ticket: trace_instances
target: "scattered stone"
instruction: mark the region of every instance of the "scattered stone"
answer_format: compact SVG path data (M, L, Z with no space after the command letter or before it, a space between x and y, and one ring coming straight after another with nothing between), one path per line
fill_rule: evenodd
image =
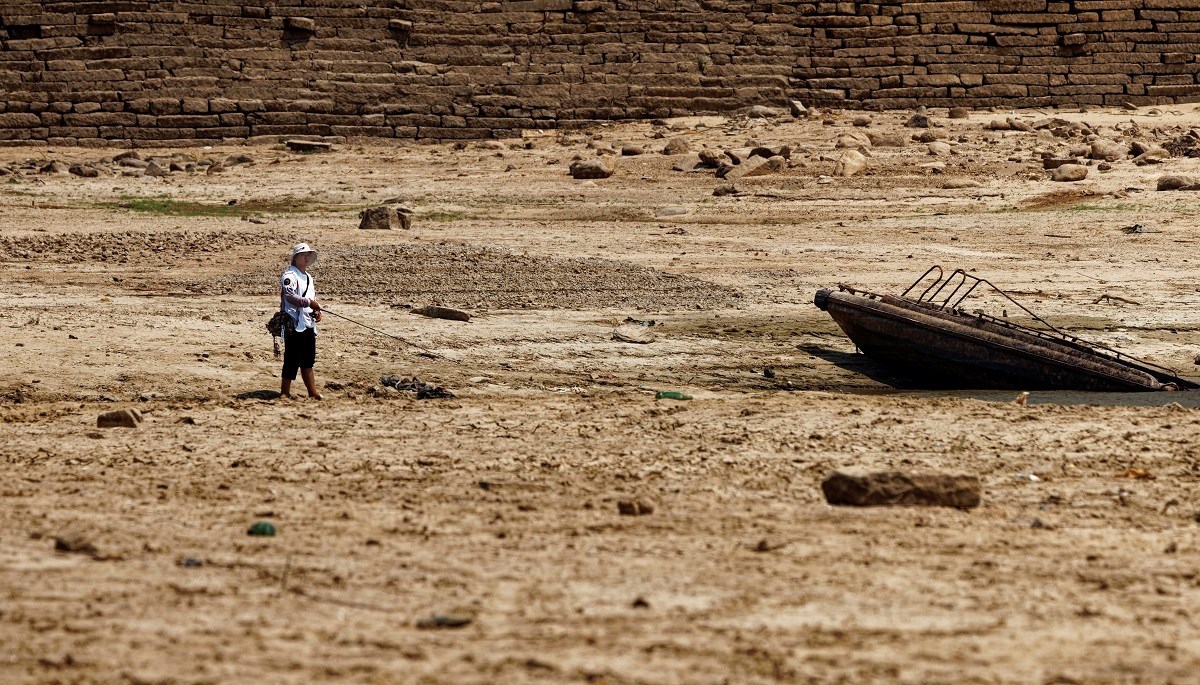
M454 398L454 394L443 387L423 382L416 376L406 379L392 375L384 375L380 380L384 391L394 394L402 392L415 392L418 400ZM371 394L381 394L377 387Z
M913 505L954 507L963 509L977 507L981 497L981 484L978 477L970 475L956 475L933 473L876 472L861 476L857 476L835 471L823 481L821 487L827 501L834 505L867 506Z
M719 168L726 160L724 153L708 149L700 150L698 155L700 163L709 168Z
M678 206L666 206L656 210L655 215L657 217L666 217L686 215L689 211L686 207Z
M117 165L119 166L138 169L145 169L149 164L149 162L138 157L127 157L116 161Z
M134 150L130 150L118 154L113 157L113 162L119 164L126 160L142 160L142 157L138 151Z
M97 428L112 428L116 427L131 428L136 428L143 420L142 413L136 409L122 409L103 413L97 417Z
M948 139L949 135L945 128L930 128L913 137L915 141L923 143L930 143L939 140Z
M622 342L636 344L646 344L654 342L657 339L655 333L647 327L636 324L626 323L618 326L613 330L612 339Z
M321 141L295 140L289 140L284 143L288 148L294 151L303 153L328 152L333 149L332 143Z
M673 162L672 171L689 172L699 169L706 168L700 159L699 155L695 154L688 154Z
M1086 179L1088 174L1088 167L1078 164L1065 164L1051 171L1050 177L1052 181L1061 182L1076 182Z
M995 119L989 122L986 127L988 130L997 131L1006 131L1011 130L1011 125L1008 121Z
M872 139L868 133L857 131L849 131L838 136L835 145L835 149L854 149L863 150L870 149L872 145Z
M155 162L150 162L145 169L145 174L154 177L161 177L168 176L170 173Z
M790 113L795 117L808 116L809 110L799 101L793 100L789 102Z
M1158 178L1156 188L1159 191L1188 190L1200 190L1200 183L1193 177L1182 175L1168 175Z
M64 175L69 173L69 166L65 163L58 160L54 160L38 169L40 174L60 174Z
M229 165L246 164L251 164L255 161L252 156L241 152L240 154L232 155L225 160L225 164Z
M79 532L69 532L55 538L55 550L59 552L88 554L94 556L98 555L98 550L94 543L86 536Z
M867 165L867 157L857 150L845 150L842 154L837 163L834 172L834 176L845 177L851 177L863 171Z
M781 116L781 111L777 109L761 105L756 105L749 108L746 115L750 118L775 118Z
M792 152L791 147L786 145L776 145L774 146L757 146L752 148L749 153L749 157L758 157L769 158L778 156L785 159L790 159Z
M608 159L600 158L574 162L570 167L570 173L573 178L578 179L602 179L609 178L615 171L615 164Z
M422 630L445 629L455 629L464 627L472 623L473 619L469 616L454 614L436 614L416 620L415 627Z
M70 166L69 171L70 174L85 178L95 178L100 176L100 171L88 165L77 164Z
M976 188L981 187L981 183L973 179L965 178L960 178L956 179L949 179L942 184L943 189L955 189Z
M470 314L463 310L433 305L428 305L423 307L412 309L409 313L432 318L469 322L471 318Z
M1081 160L1077 158L1058 158L1048 157L1043 159L1043 168L1046 170L1052 170L1068 164L1081 164Z
M948 113L948 118L953 119L967 119L970 115L970 111L964 107L950 107Z
M276 528L272 523L264 521L259 521L252 524L247 531L247 535L261 537L272 537L276 535Z
M952 154L953 150L950 144L940 141L935 141L927 144L928 153L932 156L946 156Z
M637 500L621 500L617 502L619 514L623 516L642 516L651 514L655 511L653 504L642 498Z
M690 144L683 138L676 137L670 140L664 147L662 151L663 155L679 155L691 152Z
M738 190L734 185L722 185L713 190L713 196L720 197L737 194Z
M1032 132L1034 129L1033 125L1025 121L1011 117L1006 120L1010 130L1026 132Z
M393 205L385 205L361 211L359 215L360 219L359 230L385 230L400 229L407 230L411 228L411 210Z
M860 116L853 119L852 125L856 127L867 127L871 125L872 121L869 117L864 116Z
M208 167L205 174L211 176L225 172L227 168L224 164L220 163L214 163Z
M716 177L732 181L748 176L759 175L758 170L768 164L766 159L756 157L748 159L738 164L725 164L717 170Z
M1088 156L1091 159L1113 162L1127 157L1129 153L1129 148L1126 144L1110 140L1100 139L1092 142Z
M928 115L922 113L918 113L909 118L905 125L906 127L913 128L928 128L930 125L930 119Z
M866 133L872 145L879 147L903 147L907 145L909 141L909 137L902 132L883 133L868 129Z
M637 156L645 153L645 149L643 147L634 145L623 145L620 152L622 156Z

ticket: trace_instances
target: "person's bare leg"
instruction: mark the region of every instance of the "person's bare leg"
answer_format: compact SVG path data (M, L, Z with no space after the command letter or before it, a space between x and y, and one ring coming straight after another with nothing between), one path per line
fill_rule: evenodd
M316 387L315 376L313 368L306 369L301 369L300 372L309 396L310 397L318 400L323 399L320 393L317 392Z
M290 390L291 380L285 378L281 380L280 393L281 397L291 397Z

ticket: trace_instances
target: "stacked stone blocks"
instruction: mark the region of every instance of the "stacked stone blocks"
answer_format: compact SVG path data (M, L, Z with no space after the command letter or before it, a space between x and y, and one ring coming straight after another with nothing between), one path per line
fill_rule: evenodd
M365 0L25 2L14 0L0 5L0 141L66 144L179 144L263 136L382 137L449 139L504 137L532 128L577 127L604 120L734 111L752 104L782 104L789 99L847 107L1108 105L1166 103L1200 99L1200 0L939 0L927 2L752 2L708 0Z

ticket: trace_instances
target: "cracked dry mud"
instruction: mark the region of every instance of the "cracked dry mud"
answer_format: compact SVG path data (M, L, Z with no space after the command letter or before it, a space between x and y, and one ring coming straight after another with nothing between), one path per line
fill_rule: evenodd
M924 144L873 148L865 175L830 180L837 137L865 115L875 130L906 140L908 113L829 113L833 124L705 119L678 121L662 140L651 123L596 128L605 143L660 147L680 135L694 148L789 144L796 152L783 172L737 181L738 193L715 198L712 172L672 172L674 158L652 153L620 159L611 179L577 182L566 173L573 156L596 153L548 132L514 146L341 144L332 154L298 155L268 146L217 149L255 159L217 176L174 174L163 179L15 174L0 179L0 641L0 681L16 683L450 682L743 683L791 682L1020 683L1193 682L1200 658L1197 411L1186 397L1151 397L1143 407L1035 404L885 392L892 375L867 361L811 301L814 290L840 283L898 293L932 263L965 267L1013 290L1041 315L1077 333L1186 371L1200 347L1195 249L1200 195L1153 191L1159 174L1200 174L1200 159L1175 158L1141 168L1123 159L1075 184L1050 183L1036 150L1063 155L1083 140L1039 131L985 131L993 112L953 121L934 111L956 153L931 158ZM274 277L299 239L323 250L314 274L323 300L335 311L433 350L437 359L336 318L322 323L317 371L325 402L269 400L279 373L263 325L274 307ZM976 510L828 507L819 488L828 472L898 469L977 474L984 501ZM1105 136L1167 141L1200 123L1192 105L1159 112L1017 113L1085 122ZM359 210L397 197L416 211L412 231L357 231ZM449 387L457 399L424 401L367 392L387 373ZM17 170L26 159L95 160L98 150L0 149L0 164ZM657 322L653 344L624 345L610 334L628 316ZM138 429L97 429L97 414L133 406L146 415ZM470 324L411 316L402 305L470 308ZM460 628L418 629L434 614L470 619ZM647 501L648 515L620 516L619 501ZM276 537L246 536L256 520L275 523ZM693 401L654 400L654 390L683 390ZM919 165L943 160L942 174Z

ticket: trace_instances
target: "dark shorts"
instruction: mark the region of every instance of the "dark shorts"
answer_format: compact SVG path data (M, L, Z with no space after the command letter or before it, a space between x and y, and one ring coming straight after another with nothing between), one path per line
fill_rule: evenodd
M297 332L289 328L284 336L285 348L281 378L289 380L295 380L298 369L308 369L314 367L316 355L316 336L315 329L309 328L302 332Z

